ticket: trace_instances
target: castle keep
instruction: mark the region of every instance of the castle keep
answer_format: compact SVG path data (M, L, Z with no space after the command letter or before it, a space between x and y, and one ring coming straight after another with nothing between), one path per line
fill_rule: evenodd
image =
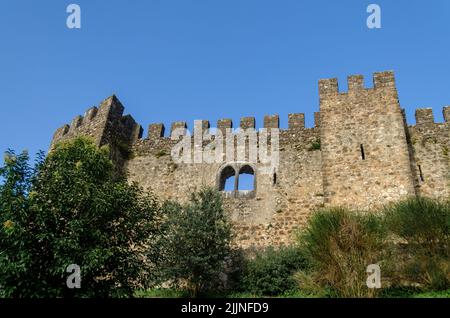
M450 198L450 107L443 107L444 123L436 123L431 109L416 109L416 125L408 125L399 101L393 72L382 72L373 74L373 88L365 88L363 76L348 76L348 92L340 92L337 79L319 80L320 111L315 114L315 128L305 128L304 113L290 114L288 128L279 130L277 143L278 157L277 165L268 170L264 162L249 160L251 145L244 148L245 158L228 161L224 154L222 161L207 162L203 161L176 162L171 154L180 142L179 132L187 128L185 121L172 123L170 135L166 137L164 124L150 124L147 138L142 137L142 127L129 115L123 115L124 107L115 96L108 98L98 107L89 108L83 116L76 116L69 125L64 125L55 132L52 144L81 135L91 136L98 146L110 145L112 159L118 168L127 173L129 181L136 181L146 189L151 190L162 199L187 200L192 192L204 185L215 187L224 193L224 205L235 225L237 233L236 242L244 248L284 244L290 242L294 230L303 225L314 210L323 206L344 206L362 209L367 209L410 196L421 195L436 198ZM236 134L226 134L233 125L231 119L218 120L216 128L226 136L221 142L225 153L228 145L243 147L235 140ZM254 190L239 191L239 178L245 174L254 176ZM278 114L264 117L264 127L273 131L280 126ZM206 140L197 141L191 135L191 150L208 147L214 149ZM255 118L241 118L239 128L246 129L255 128ZM207 132L211 125L205 120L196 122L196 129ZM272 133L268 132L267 145L269 151L275 150ZM234 176L234 190L225 189L225 180ZM260 138L256 147L261 147L265 138ZM254 131L259 137L263 133Z

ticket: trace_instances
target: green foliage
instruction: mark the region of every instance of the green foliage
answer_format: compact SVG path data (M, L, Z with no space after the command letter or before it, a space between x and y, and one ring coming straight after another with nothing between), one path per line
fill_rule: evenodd
M406 280L427 288L439 290L450 288L450 204L430 199L420 198L413 198L390 205L385 209L386 225L397 244L393 245L393 263L397 285L402 280Z
M120 140L114 140L113 143L114 147L118 150L123 159L128 160L133 158L133 153L130 146L126 143Z
M392 204L375 214L366 212L360 213L338 208L321 210L314 213L306 228L299 236L299 240L311 263L312 271L298 271L295 276L302 291L325 297L329 296L346 297L368 297L379 296L383 297L414 296L420 291L436 291L448 289L450 285L450 203L418 197L409 199ZM368 289L365 283L367 277L366 268L370 264L379 264L382 271L383 290L379 291Z
M308 151L322 150L321 149L321 141L319 138L317 139L311 143L310 148L309 146Z
M155 153L155 157L158 158L162 157L167 155L167 152L165 150L161 149L159 150Z
M412 297L413 298L450 298L450 289L447 290L439 291L424 292L422 293L413 294Z
M299 235L299 241L311 263L312 271L306 275L301 272L296 275L301 289L318 290L324 291L329 290L339 297L371 297L375 296L376 289L368 289L366 285L367 274L366 269L368 265L378 263L383 259L384 235L385 231L383 225L378 216L369 213L363 214L349 211L339 208L319 210L313 214L305 231Z
M35 248L35 245L32 232L30 232L30 226L35 220L35 216L30 213L30 204L29 199L32 180L35 178L36 171L29 164L29 157L27 151L17 156L12 150L8 150L5 154L4 161L4 166L0 167L0 177L4 180L0 187L0 297L9 297L21 294L23 289L28 287L30 279L33 279L32 275L29 270L33 255L31 251ZM37 167L41 164L38 162Z
M15 161L7 160L1 171L5 181L1 189L0 203L2 208L0 215L4 225L1 229L0 274L0 294L5 297L99 297L132 295L136 283L144 280L150 274L143 271L145 260L138 253L144 245L148 246L156 234L159 208L153 196L145 194L135 184L129 185L125 180L115 179L112 166L107 149L98 149L88 139L80 138L70 142L59 144L37 168L35 174L26 164L28 157L18 157ZM81 289L70 289L66 287L66 267L72 263L81 266Z
M386 218L386 222L390 231L401 238L408 242L414 249L419 248L424 248L433 252L448 252L450 236L450 208L449 204L426 198L413 198L393 204L387 207L385 211Z
M438 291L423 292L420 288L414 287L399 287L395 288L388 288L383 290L380 296L384 298L450 298L450 289L446 290Z
M197 193L193 193L190 202L184 205L174 202L166 202L163 207L166 218L158 245L163 256L158 268L162 281L171 283L170 285L188 290L191 296L196 297L200 293L217 286L220 282L220 274L224 272L227 259L232 255L230 245L232 237L230 224L227 217L222 208L222 201L220 193L206 187Z
M165 288L153 288L155 289L139 290L135 291L135 292L134 296L138 298L185 298L189 296L189 295L186 291L182 290L173 289Z
M449 156L449 147L445 146L443 146L442 149L443 155L447 157Z
M241 284L242 291L256 295L269 296L274 296L289 293L297 289L297 285L293 275L296 271L307 268L308 264L301 250L297 247L292 246L290 247L282 247L278 249L270 248L256 254L255 258L247 261L244 267L241 280Z

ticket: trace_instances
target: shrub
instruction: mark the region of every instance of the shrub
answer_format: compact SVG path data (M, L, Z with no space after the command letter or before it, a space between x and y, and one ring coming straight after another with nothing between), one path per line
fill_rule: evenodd
M442 290L450 287L450 203L419 197L409 199L392 204L385 209L385 219L387 227L392 234L394 242L393 246L394 252L392 262L395 266L396 283L400 284L402 280L412 284L417 284L425 288Z
M246 261L243 271L241 281L242 287L242 291L254 294L255 295L272 296L284 294L291 292L297 289L297 285L292 275L297 271L307 267L307 263L303 253L297 246L283 247L276 249L271 247L261 252L257 253L255 257Z
M304 249L311 263L312 271L306 275L299 273L296 277L300 285L300 289L310 286L321 287L323 291L329 290L339 297L375 297L376 289L369 289L366 285L367 274L366 270L368 265L378 263L384 259L382 253L384 245L383 239L385 230L379 217L373 214L352 212L341 208L319 210L313 214L309 221L307 228L299 236L299 242Z
M222 199L220 193L207 187L194 194L193 192L189 203L182 205L176 202L166 202L163 207L166 219L163 225L163 231L158 244L163 257L158 265L161 280L174 287L187 289L192 297L196 297L201 293L211 289L221 283L221 274L224 273L226 262L231 256L231 249L230 245L232 237L231 226L222 207Z
M147 276L148 272L143 271L145 260L137 253L143 245L149 245L156 232L159 207L153 196L145 194L135 185L130 185L124 180L116 179L107 149L97 149L93 143L83 137L69 142L59 144L37 168L37 173L31 174L27 172L13 173L15 171L28 171L23 165L27 158L6 161L6 165L1 171L6 183L0 188L1 219L5 224L0 229L1 244L0 249L0 293L5 297L99 297L132 295L135 286L143 280L143 275ZM66 267L71 264L78 264L81 269L81 289L70 289L66 287Z
M312 151L321 150L321 140L319 139L317 139L313 141L308 149L308 151Z
M158 158L162 157L167 155L167 152L164 150L162 149L160 150L155 153L155 157Z

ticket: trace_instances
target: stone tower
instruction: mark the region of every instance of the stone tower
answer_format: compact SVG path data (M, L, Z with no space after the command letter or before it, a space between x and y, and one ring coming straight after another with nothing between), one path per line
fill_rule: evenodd
M55 143L73 138L82 135L91 137L99 148L107 144L110 148L111 156L117 168L121 169L128 156L129 150L134 140L142 137L142 129L129 114L123 117L124 107L115 95L114 95L101 102L99 107L92 107L87 110L83 116L78 115L72 121L70 125L65 125L57 129L53 137L50 149L54 147Z
M387 202L400 199L406 196L415 194L415 190L406 135L406 130L404 118L398 99L394 76L392 72L374 73L373 80L373 88L365 88L363 76L357 75L348 77L348 92L339 92L337 79L326 79L319 82L323 182L325 204L364 208L369 208L382 202Z

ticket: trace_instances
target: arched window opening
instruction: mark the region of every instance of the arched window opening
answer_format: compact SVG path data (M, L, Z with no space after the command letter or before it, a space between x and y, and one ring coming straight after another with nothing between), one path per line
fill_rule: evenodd
M228 177L225 181L224 189L222 190L227 191L234 191L235 187L235 175Z
M239 172L238 189L240 191L254 191L255 189L255 177L253 168L247 165L247 166L242 167Z
M228 166L223 169L221 173L220 178L219 190L222 191L234 191L235 189L235 171L232 166Z

